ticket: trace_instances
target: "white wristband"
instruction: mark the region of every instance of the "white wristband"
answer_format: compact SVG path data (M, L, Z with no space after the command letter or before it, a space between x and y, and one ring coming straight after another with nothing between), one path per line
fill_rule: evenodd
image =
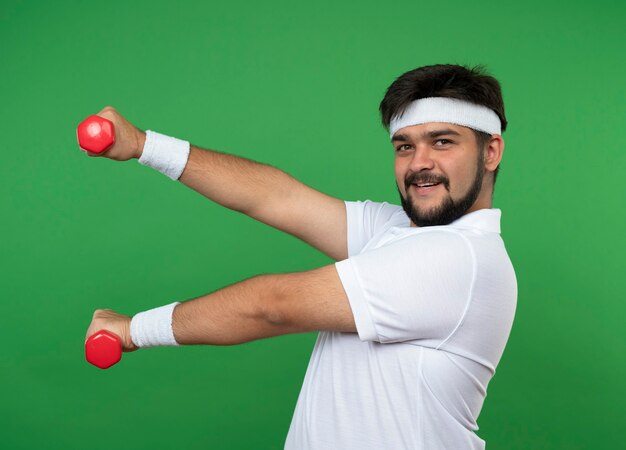
M180 345L175 340L172 327L172 319L174 307L181 302L176 302L136 314L131 320L131 339L136 346L142 348L160 346L176 346Z
M138 161L142 165L150 167L159 171L173 180L178 180L182 174L188 160L190 149L189 141L185 141L148 130L146 132L146 138L142 154Z

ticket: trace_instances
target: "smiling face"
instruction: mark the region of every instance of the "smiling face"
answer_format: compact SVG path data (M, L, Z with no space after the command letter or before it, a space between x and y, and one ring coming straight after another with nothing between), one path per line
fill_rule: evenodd
M488 145L481 151L478 147L474 132L470 128L446 123L433 122L424 124L404 127L396 131L392 139L395 152L395 177L403 208L411 220L411 226L420 226L447 225L465 214L479 209L491 207L491 181L485 182L485 171L494 171L501 160L503 145L501 136L493 135Z

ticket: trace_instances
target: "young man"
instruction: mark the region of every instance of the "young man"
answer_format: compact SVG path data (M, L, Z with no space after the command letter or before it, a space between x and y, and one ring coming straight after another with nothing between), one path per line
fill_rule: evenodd
M257 276L189 301L171 304L135 315L132 319L109 310L96 310L86 337L104 328L120 336L125 352L157 345L229 345L289 333L319 331L285 445L286 449L483 449L486 443L474 433L487 388L503 352L512 325L517 299L516 277L500 234L500 210L492 208L493 188L505 145L501 135L507 126L499 82L478 68L449 65L421 67L401 75L389 88L379 108L395 150L395 176L402 206L367 201L345 202L312 189L276 168L241 158L195 147L184 141L135 128L109 106L98 114L114 122L118 141L102 155L119 161L138 157L139 162L159 170L218 203L298 237L338 262L306 272Z

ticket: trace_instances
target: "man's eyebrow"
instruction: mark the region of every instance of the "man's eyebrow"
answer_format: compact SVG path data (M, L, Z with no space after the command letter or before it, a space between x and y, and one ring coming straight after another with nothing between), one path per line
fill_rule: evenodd
M441 130L434 130L430 132L424 134L423 137L432 137L430 138L438 137L444 135L453 135L460 136L462 135L458 132L452 129L445 129Z
M392 138L392 142L395 141L400 141L404 142L408 141L408 137L406 135L402 134L394 134Z
M452 135L461 136L460 133L452 129L441 129L439 130L435 130L428 132L423 133L421 136L422 139L427 138L434 138L445 135ZM404 134L397 134L392 137L392 142L397 141L405 142L409 140L408 136Z

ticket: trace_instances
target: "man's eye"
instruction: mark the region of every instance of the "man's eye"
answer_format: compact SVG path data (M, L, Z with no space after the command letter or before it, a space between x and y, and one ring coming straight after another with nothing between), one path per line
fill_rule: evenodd
M403 145L398 146L396 150L399 151L401 151L410 149L410 145L406 144L401 144Z
M453 142L447 139L439 139L435 141L435 144L440 145L446 145L451 143Z

